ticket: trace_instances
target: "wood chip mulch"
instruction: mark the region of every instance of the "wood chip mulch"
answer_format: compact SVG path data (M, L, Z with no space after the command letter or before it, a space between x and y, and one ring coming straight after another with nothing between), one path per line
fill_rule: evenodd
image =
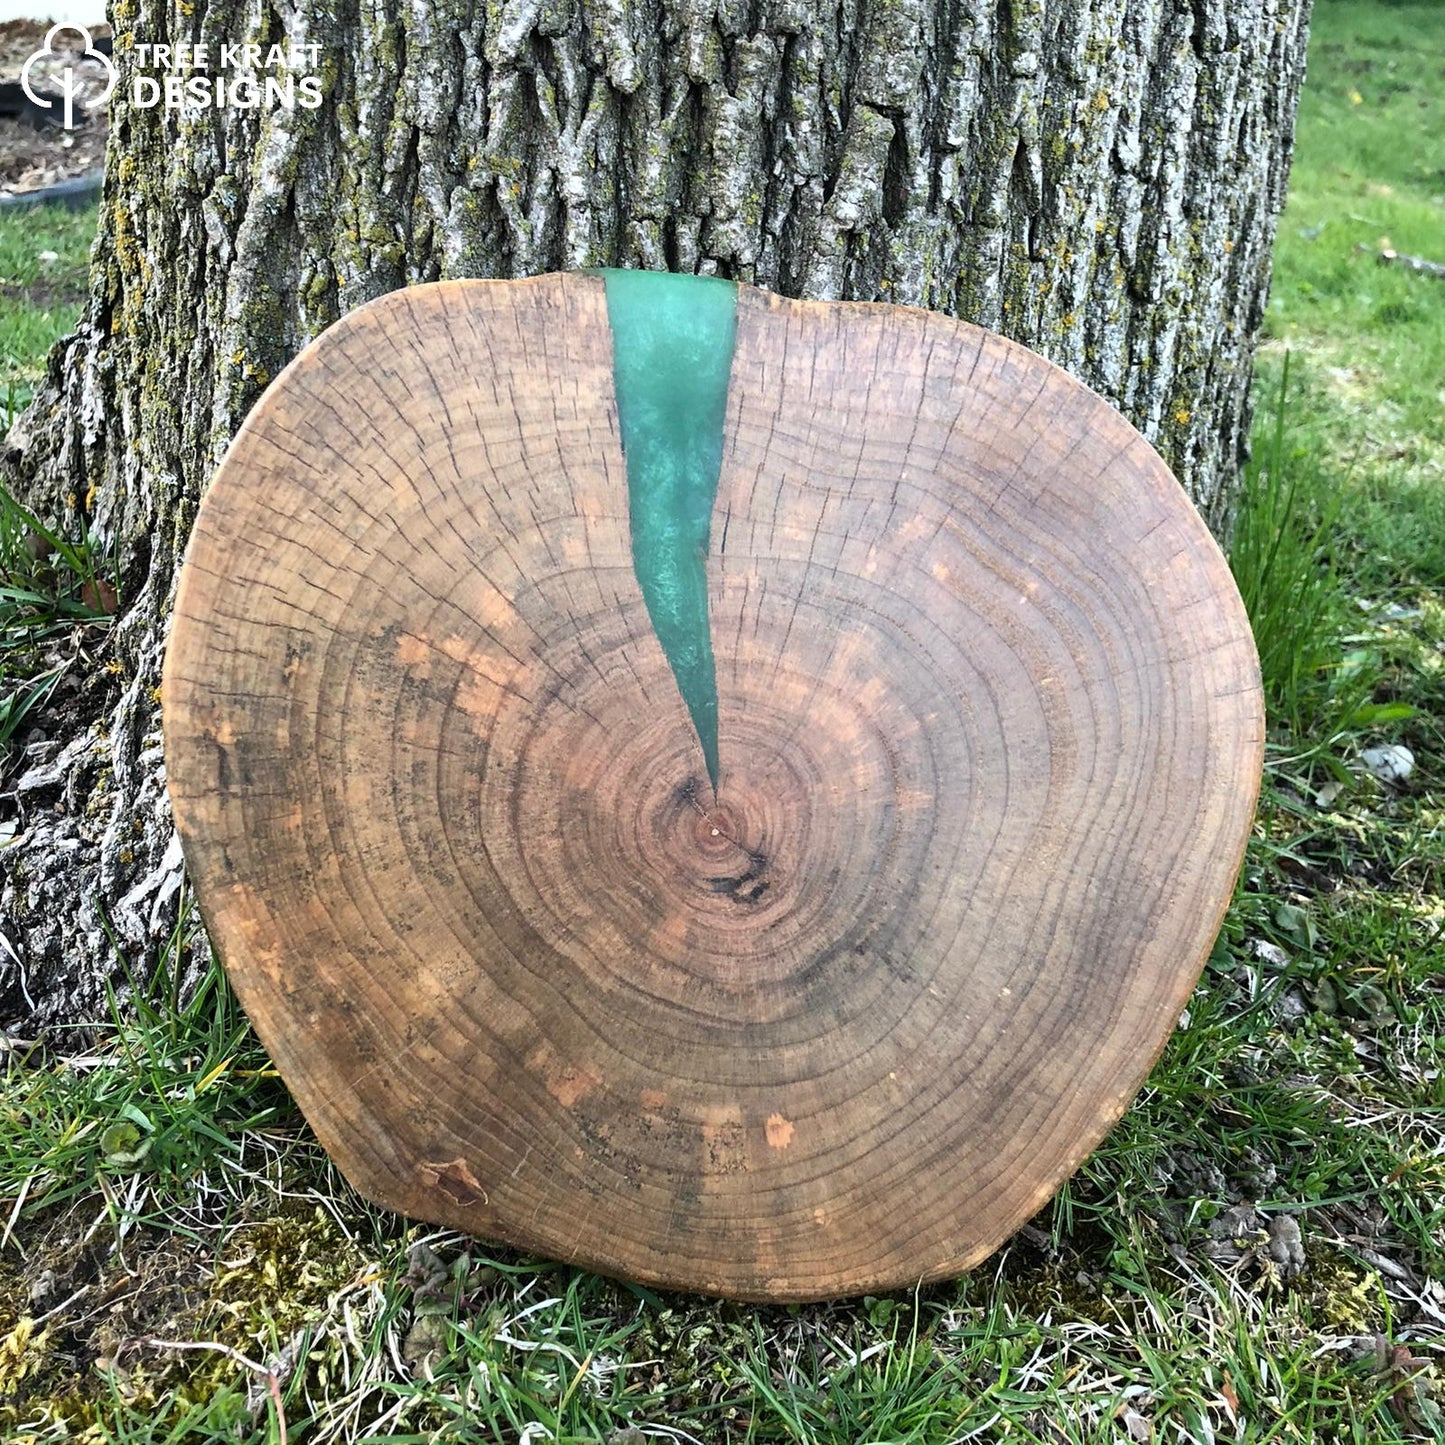
M106 145L107 119L105 107L84 111L77 102L76 113L86 118L68 132L60 122L61 110L59 103L48 112L37 109L24 96L19 85L21 69L30 56L43 46L48 26L36 21L14 20L0 23L0 194L17 195L35 191L102 169ZM107 75L98 61L80 59L80 35L67 29L56 36L57 53L36 63L30 70L31 89L59 97L59 87L45 84L49 75L73 64L86 77L81 92L82 98L103 92ZM108 39L110 26L91 27L92 40Z

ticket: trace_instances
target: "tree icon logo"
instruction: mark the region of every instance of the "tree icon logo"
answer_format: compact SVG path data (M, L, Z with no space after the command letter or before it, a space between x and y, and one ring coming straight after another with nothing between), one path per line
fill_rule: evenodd
M80 25L57 23L47 33L42 47L27 59L20 73L20 82L24 94L37 106L48 110L54 103L54 96L34 91L30 82L30 72L37 62L55 53L54 40L59 32L68 30L80 34L84 43L82 59L94 59L100 63L107 77L105 88L100 94L82 102L84 108L93 109L103 105L114 91L118 80L117 70L109 58L95 49L89 30ZM75 126L74 102L80 94L80 77L74 65L67 65L50 76L59 83L64 105L63 125L67 131Z

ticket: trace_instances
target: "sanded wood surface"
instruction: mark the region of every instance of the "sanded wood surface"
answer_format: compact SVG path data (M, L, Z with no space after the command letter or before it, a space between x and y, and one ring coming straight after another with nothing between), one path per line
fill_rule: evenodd
M801 1299L887 1288L967 1269L1039 1208L1125 1109L1186 1003L1231 893L1257 795L1264 729L1253 642L1220 552L1156 454L1108 405L1035 355L966 323L901 308L786 301L743 287L707 576L719 705L718 796L634 577L603 281L553 276L520 282L448 282L387 296L338 322L292 364L245 423L204 499L181 582L164 686L168 779L191 876L231 980L308 1119L354 1185L395 1210L640 1280L756 1299Z

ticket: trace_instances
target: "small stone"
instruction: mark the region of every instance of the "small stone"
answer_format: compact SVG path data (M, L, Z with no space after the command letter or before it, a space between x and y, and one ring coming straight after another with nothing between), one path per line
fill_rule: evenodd
M43 1306L58 1293L58 1281L55 1272L48 1268L43 1268L30 1285L29 1298L31 1306Z
M1208 1233L1215 1238L1230 1240L1244 1238L1256 1232L1260 1226L1258 1216L1250 1204L1240 1204L1232 1207L1211 1221L1208 1226Z
M1289 1215L1278 1215L1271 1219L1268 1230L1268 1251L1270 1257L1278 1266L1283 1277L1292 1279L1301 1272L1305 1264L1305 1255L1300 1228L1296 1220Z
M1288 953L1279 945L1263 939L1252 939L1249 945L1249 950L1253 957L1271 969L1282 970L1288 967L1290 961Z
M1271 1010L1275 1018L1281 1022L1287 1022L1304 1018L1310 1011L1310 1007L1299 989L1291 988L1282 993L1271 1005Z
M1275 1166L1253 1149L1245 1149L1243 1153L1241 1164L1236 1176L1241 1190L1248 1198L1257 1199L1264 1197L1277 1181L1278 1172Z
M1404 783L1412 773L1415 761L1412 751L1404 745L1389 744L1365 749L1361 754L1361 759L1372 776L1385 785L1395 787Z

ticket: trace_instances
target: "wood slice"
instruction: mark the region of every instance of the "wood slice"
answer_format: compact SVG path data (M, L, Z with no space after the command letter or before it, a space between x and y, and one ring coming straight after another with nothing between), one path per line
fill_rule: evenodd
M759 1300L798 1300L886 1289L967 1270L1037 1210L1110 1128L1144 1079L1190 995L1230 897L1257 798L1264 730L1256 658L1243 610L1220 552L1158 456L1109 405L1030 351L960 321L899 307L796 302L742 287L708 570L721 765L717 795L635 579L603 280L580 275L431 285L384 297L341 320L295 360L246 421L204 497L181 582L163 689L169 785L191 875L211 934L243 1004L318 1136L356 1188L393 1210L641 1281Z

